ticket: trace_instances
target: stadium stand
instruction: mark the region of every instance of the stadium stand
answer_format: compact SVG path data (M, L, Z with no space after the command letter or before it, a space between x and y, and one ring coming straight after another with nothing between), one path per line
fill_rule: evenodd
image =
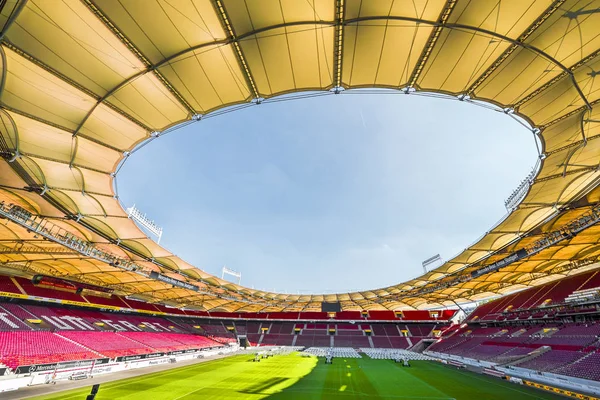
M315 312L273 313L256 313L247 319L240 313L205 313L167 308L119 297L78 296L94 308L67 307L49 303L14 300L0 303L0 362L12 368L26 364L124 356L198 348L216 347L237 341L237 335L246 336L251 345L272 346L299 346L310 348L364 349L375 358L393 358L422 341L435 342L428 350L508 365L590 379L599 379L600 371L596 365L600 355L600 324L593 321L574 323L559 318L569 311L582 312L576 294L583 291L586 303L595 302L596 273L591 272L572 277L563 281L520 292L482 305L471 314L466 325L450 325L447 320L455 313L451 310L436 313L426 312L343 312L332 314ZM36 293L60 300L65 295L79 295L36 286L21 279L2 277L0 283L7 293ZM41 353L24 350L34 342L45 344ZM105 311L103 305L131 310L127 313ZM598 308L587 304L587 313L598 313ZM441 333L441 340L435 337L435 332ZM172 315L159 316L165 312Z
M0 275L0 292L6 292L10 293L21 294L21 292L11 277Z
M0 335L13 331L40 331L50 334L54 344L70 343L53 360L63 361L75 359L82 353L86 357L113 357L183 349L219 346L237 341L236 335L246 335L251 344L282 346L328 347L333 344L337 347L359 348L373 345L389 348L408 348L412 344L400 332L430 332L433 324L425 324L421 327L417 324L384 323L356 324L353 319L346 322L345 318L356 318L359 313L341 313L333 319L326 313L281 313L254 315L265 319L252 322L225 319L200 319L196 317L183 317L181 311L177 316L163 317L147 314L108 312L101 309L86 309L34 302L0 302ZM130 309L134 306L141 310L161 312L154 305L142 306L137 301L125 300L117 296L111 298L88 296L86 301L98 300L98 307L105 305ZM300 317L310 318L325 317L325 322L284 322ZM15 362L14 349L6 353L7 360L12 366ZM9 278L3 280L5 286L18 290L13 281ZM54 297L55 290L47 289L46 295ZM23 361L33 362L35 358L21 359L15 363ZM22 287L31 290L31 286L23 283ZM229 313L219 313L220 318L224 318ZM42 354L41 360L48 361ZM237 318L241 314L231 314ZM75 351L71 345L77 346Z
M38 331L5 331L0 333L0 362L11 368L23 365L50 363L61 361L82 360L98 358L97 354L52 332Z
M113 358L119 356L125 356L141 354L147 354L155 352L158 350L137 341L131 340L122 334L114 332L93 332L79 331L75 332L63 331L58 335L80 344L98 353L102 356Z
M439 341L429 347L428 351L443 353L543 372L549 372L586 379L600 379L600 368L597 364L600 346L600 299L595 293L600 277L597 271L591 271L566 278L558 282L553 282L504 297L481 305L470 314L467 324L447 330ZM578 292L586 294L578 301Z
M499 321L509 319L529 319L537 310L538 316L554 315L557 311L561 311L568 307L572 307L576 304L570 296L577 291L600 287L600 273L596 271L591 271L566 278L556 282L552 282L503 297L489 302L477 308L470 316L469 321Z
M28 295L64 300L82 302L86 302L86 300L81 296L77 294L66 291L52 289L39 286L33 284L30 280L24 278L16 277L14 278L16 282Z
M219 346L219 343L209 338L197 335L182 334L176 333L159 333L137 332L121 332L120 335L134 341L142 344L159 351L170 351L187 349L192 348L197 348L214 347Z
M89 295L85 295L86 300L90 303L115 307L126 308L130 308L128 304L123 301L120 297L116 296L105 297Z
M34 316L28 314L25 310L21 309L18 305L10 304L3 304L3 306L0 306L0 331L17 330L32 330L33 328L28 325L24 322L27 319L34 317Z
M436 315L429 312L344 312L333 314L314 312L286 313L256 313L247 318L237 319L244 314L214 313L205 313L168 308L119 297L81 296L66 292L36 287L22 278L1 277L0 283L6 293L34 293L59 300L63 297L88 303L97 308L87 309L35 302L0 302L0 336L3 344L1 362L13 368L21 364L121 356L195 348L215 347L236 341L236 335L246 335L251 345L271 346L298 346L324 348L380 349L384 352L410 348L422 340L435 341L434 332L442 332L442 340L432 345L429 350L543 371L547 371L590 379L599 376L594 364L599 358L598 336L600 332L600 323L564 323L552 319L579 305L572 293L595 288L597 273L591 272L483 304L471 314L468 326L451 325L443 319L453 316L454 311L441 312ZM32 339L47 343L48 353L29 353L21 350L30 344ZM102 310L102 305L132 310L127 314ZM497 315L512 315L516 313L520 318L499 322ZM584 292L586 302L594 301L593 290ZM490 323L513 324L505 326L485 326L480 323L486 320ZM21 342L14 335L17 331L25 333ZM524 310L530 303L539 305ZM158 316L167 311L171 316ZM140 314L137 310L156 314ZM523 319L524 311L528 311L527 318ZM588 311L598 309L588 306Z
M134 1L117 8L97 1L50 2L13 0L0 2L2 17L2 129L0 133L2 269L17 276L0 278L0 292L7 301L0 303L0 360L11 366L27 363L82 359L231 343L244 334L256 342L338 347L350 355L360 345L376 357L406 353L400 350L428 344L436 351L528 369L593 379L599 378L600 286L598 243L600 215L598 169L598 91L594 84L598 73L600 4L596 1L513 1L508 3L461 0L436 1L412 6L336 1L280 6L281 12L255 1L236 8L232 1L194 2L195 14ZM508 215L458 255L410 281L354 293L302 295L271 293L240 286L200 271L146 236L120 206L115 179L124 161L152 139L215 112L220 114L286 95L285 100L363 89L452 99L478 105L515 119L536 137L536 166L505 202ZM477 308L464 325L450 326L451 310L433 310L443 305L474 301L512 292ZM322 299L337 301L340 309L361 311L319 312ZM157 302L207 308L203 311L172 309ZM24 277L28 273L43 274L56 280L38 281ZM48 297L61 306L33 302Z

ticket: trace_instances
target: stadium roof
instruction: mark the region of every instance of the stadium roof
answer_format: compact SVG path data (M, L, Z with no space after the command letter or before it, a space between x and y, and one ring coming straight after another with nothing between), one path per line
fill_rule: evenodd
M595 80L600 70L600 1L499 0L495 1L443 0L386 1L334 0L67 0L8 0L1 3L0 152L0 201L20 206L102 249L131 261L138 267L127 269L62 246L13 221L0 224L0 259L5 268L92 282L153 300L214 310L241 311L318 309L320 300L340 300L345 309L427 308L479 299L537 284L594 266L600 251L594 209L600 197L598 186L600 155L600 84ZM432 92L484 104L526 121L539 137L541 157L537 174L523 189L525 197L504 220L455 258L417 279L376 290L333 295L285 295L249 289L222 280L192 266L148 238L127 215L118 201L113 183L121 163L131 153L170 128L279 95L307 91L337 91L357 88L387 88L407 92ZM147 277L151 270L201 287L199 293ZM583 231L575 236L563 228L575 219ZM509 263L492 264L527 248ZM476 272L489 265L488 274Z

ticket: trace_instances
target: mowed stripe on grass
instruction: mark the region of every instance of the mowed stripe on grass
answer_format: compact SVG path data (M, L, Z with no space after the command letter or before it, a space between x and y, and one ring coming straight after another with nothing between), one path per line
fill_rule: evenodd
M334 359L334 365L325 365L323 359L292 354L264 359L257 363L251 361L253 356L241 355L138 377L101 384L97 400L140 400L145 399L164 400L219 399L267 399L278 400L301 399L390 399L469 400L474 399L497 400L508 399L512 400L559 399L560 397L525 387L519 386L488 377L460 371L432 362L413 362L413 367L407 368L388 360L354 359ZM34 398L38 400L83 400L89 392L87 388L63 392Z

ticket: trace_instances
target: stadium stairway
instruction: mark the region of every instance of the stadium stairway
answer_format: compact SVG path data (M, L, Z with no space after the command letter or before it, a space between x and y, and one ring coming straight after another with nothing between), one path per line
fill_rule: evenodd
M112 358L119 356L127 356L155 352L155 350L139 343L122 336L115 332L86 332L82 331L76 332L71 331L67 332L62 332L62 335L70 338L76 342L82 344L107 357Z
M32 327L28 325L8 310L6 308L0 307L0 330L16 329L23 330L32 330Z
M500 365L504 366L519 366L519 365L533 360L552 350L550 346L543 346L523 356ZM502 354L506 354L506 352Z
M592 352L577 360L560 368L555 371L557 373L574 376L585 379L596 380L596 381L600 380L600 353L596 351L597 352Z
M125 336L123 333L117 332L116 331L116 335L117 335L124 339L122 340L134 342L138 344L143 347L152 349L153 351L157 351L157 349L151 346L150 346L143 342L135 339L135 338L129 336Z
M418 353L422 353L426 348L426 345L422 338L419 341L407 349L407 350Z
M94 350L86 346L56 332L53 332L53 334L75 345L80 347L85 350L98 355L99 358L102 358L107 356Z

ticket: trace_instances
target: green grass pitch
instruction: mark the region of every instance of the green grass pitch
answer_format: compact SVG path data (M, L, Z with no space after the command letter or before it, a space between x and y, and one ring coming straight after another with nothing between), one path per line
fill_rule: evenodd
M388 360L354 359L335 358L333 365L326 365L323 358L302 357L295 353L264 359L258 363L252 362L253 355L241 355L128 379L101 384L96 400L126 399L131 400L252 399L287 400L292 399L371 399L493 400L508 399L512 400L559 399L556 395L517 385L493 378L459 370L433 362L412 362L412 367L407 368ZM85 388L39 397L35 400L84 400L91 389Z

